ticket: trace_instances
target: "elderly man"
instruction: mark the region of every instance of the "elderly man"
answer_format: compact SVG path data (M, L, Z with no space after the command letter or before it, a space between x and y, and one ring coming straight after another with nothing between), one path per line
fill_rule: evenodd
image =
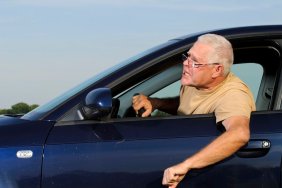
M240 148L248 142L250 136L249 125L251 112L255 110L255 105L253 97L248 87L240 79L230 72L230 68L233 63L233 50L230 42L221 36L213 34L207 34L199 37L187 54L183 54L183 69L181 81L182 86L180 90L180 96L176 98L163 99L151 98L143 95L133 96L133 107L137 114L143 107L145 111L141 117L148 117L153 110L158 109L173 114L187 115L192 114L196 114L215 113L217 123L221 123L224 127L226 131L197 153L189 157L182 162L166 169L163 176L163 184L172 188L176 187L188 172L192 169L202 168L220 161L232 155Z

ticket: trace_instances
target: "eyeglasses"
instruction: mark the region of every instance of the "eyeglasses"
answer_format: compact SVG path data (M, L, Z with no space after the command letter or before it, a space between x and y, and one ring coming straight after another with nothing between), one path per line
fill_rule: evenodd
M193 68L197 68L202 67L208 65L218 65L221 63L213 63L201 64L196 62L195 60L191 59L192 58L188 56L190 55L186 56L185 54L182 54L182 58L183 62L187 60L188 60L188 66Z

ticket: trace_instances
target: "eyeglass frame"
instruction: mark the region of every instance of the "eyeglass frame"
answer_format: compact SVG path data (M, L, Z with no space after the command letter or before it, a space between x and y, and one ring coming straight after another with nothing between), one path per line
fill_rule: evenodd
M184 54L182 54L182 58L183 62L187 60L188 60L188 64L189 66L189 61L192 61L191 67L193 68L197 68L202 67L208 65L219 65L222 63L208 63L204 64L200 63L195 63L195 61L188 56L187 56Z

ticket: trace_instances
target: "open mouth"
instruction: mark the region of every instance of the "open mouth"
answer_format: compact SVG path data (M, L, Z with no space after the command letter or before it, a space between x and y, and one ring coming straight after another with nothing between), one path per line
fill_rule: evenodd
M183 71L182 75L186 76L190 76L190 74L188 72L184 71Z

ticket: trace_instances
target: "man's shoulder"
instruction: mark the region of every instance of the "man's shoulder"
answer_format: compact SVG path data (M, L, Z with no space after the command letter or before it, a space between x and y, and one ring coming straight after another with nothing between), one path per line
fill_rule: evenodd
M229 90L232 89L238 89L249 90L249 89L248 85L237 76L234 73L230 72L226 79L226 81L223 86L224 87L225 87L229 88Z
M233 82L240 82L244 83L239 77L232 72L230 72L227 77L226 80L227 83L231 83L230 82L232 83Z

